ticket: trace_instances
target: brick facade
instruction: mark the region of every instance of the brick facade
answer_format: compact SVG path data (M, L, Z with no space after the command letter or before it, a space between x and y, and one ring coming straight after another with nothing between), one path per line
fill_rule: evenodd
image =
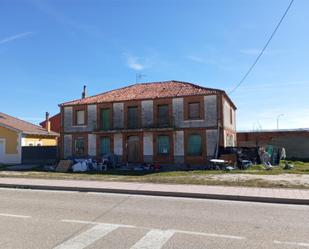
M116 155L119 161L128 162L130 158L142 163L147 162L165 164L197 164L202 165L215 156L215 149L219 140L219 146L224 146L226 143L225 131L228 130L233 134L237 134L232 126L225 126L224 122L225 116L224 106L227 106L235 112L236 109L232 102L222 94L222 90L214 91L212 89L210 93L191 96L160 97L154 98L136 99L121 101L98 103L75 104L69 104L61 105L61 113L62 121L61 134L62 146L61 150L63 158L74 153L75 139L79 136L83 136L87 142L92 143L87 145L85 149L85 155L93 153L89 156L100 157L100 137L110 137L110 149L111 153ZM201 153L198 155L188 155L188 141L190 134L198 135L198 139L201 139ZM162 127L158 127L158 105L168 105L168 125ZM100 126L101 122L101 117L100 110L103 108L109 108L110 129L106 130L102 130ZM128 107L137 107L137 126L133 128L128 127ZM76 126L75 115L76 110L85 110L86 127L82 126L80 128ZM199 119L190 119L189 112L189 103L199 103ZM158 138L160 136L161 146L168 146L163 152L158 153ZM65 145L71 143L72 148L70 153L70 146ZM91 136L95 136L94 143Z

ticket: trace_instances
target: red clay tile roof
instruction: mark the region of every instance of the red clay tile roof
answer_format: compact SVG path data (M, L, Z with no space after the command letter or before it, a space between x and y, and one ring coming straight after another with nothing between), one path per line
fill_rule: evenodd
M60 106L67 106L88 104L92 104L106 102L113 102L133 100L154 99L158 98L175 97L181 97L195 95L203 95L220 93L220 92L226 95L224 91L217 89L207 88L190 83L186 82L176 81L166 81L164 82L140 83L117 89L100 94L85 98L67 102L60 104Z
M59 134L54 132L53 131L49 132L45 129L41 127L28 122L22 120L0 112L0 127L1 125L5 127L12 128L21 132L24 134L30 135L35 135L54 136L59 136Z
M59 113L55 115L49 118L49 119L51 126L50 125L51 130L55 132L60 133L61 125L61 114ZM40 126L46 129L46 120L45 120L40 123Z

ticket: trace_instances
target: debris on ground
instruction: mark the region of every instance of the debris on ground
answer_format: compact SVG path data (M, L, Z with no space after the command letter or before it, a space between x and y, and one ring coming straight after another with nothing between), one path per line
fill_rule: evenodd
M69 171L72 164L72 161L70 160L60 160L55 170L57 172L62 172L64 173Z
M294 165L290 164L287 162L285 162L285 165L283 169L286 170L288 170L294 168Z
M57 166L58 165L45 165L41 168L45 171L52 172L56 170Z
M273 167L270 162L264 162L263 164L266 170L271 170Z
M227 171L231 171L236 169L235 168L231 166L229 166L225 167L226 172Z

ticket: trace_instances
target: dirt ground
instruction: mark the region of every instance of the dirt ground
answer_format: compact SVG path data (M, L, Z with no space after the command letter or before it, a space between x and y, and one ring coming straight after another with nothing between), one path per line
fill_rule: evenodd
M139 182L164 183L175 184L187 184L210 185L235 186L254 187L296 188L309 189L309 174L295 174L291 173L287 174L272 174L268 175L239 173L223 173L215 174L217 173L197 172L193 171L187 172L170 172L140 175L129 175L107 174L60 173L54 172L42 172L28 171L24 172L12 171L0 171L0 177L18 177L33 178L54 179L81 180L114 181Z
M249 181L264 182L266 186L267 185L276 185L284 187L294 186L295 187L309 188L309 175L303 174L291 174L269 175L262 175L242 174L220 174L216 175L205 175L200 177L207 177L209 180L225 182L234 182L235 184L243 182L244 183Z

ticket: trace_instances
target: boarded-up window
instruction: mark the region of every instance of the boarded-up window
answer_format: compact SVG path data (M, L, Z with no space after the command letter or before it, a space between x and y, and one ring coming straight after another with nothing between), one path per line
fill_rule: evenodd
M128 121L127 119L128 124L128 128L131 129L138 128L138 109L135 105L134 107L128 107Z
M197 134L190 134L188 138L187 151L189 156L201 156L202 154L202 140L201 135Z
M76 138L75 141L75 154L80 155L84 155L85 151L85 142L83 137L78 137L80 138Z
M169 106L167 105L158 105L157 114L157 119L159 128L160 127L168 127L169 121Z
M165 135L159 135L157 141L157 151L158 155L168 155L170 153L170 149L169 136Z
M105 109L101 109L100 122L101 120L101 129L104 130L109 130L110 128L110 109L108 108L103 108Z
M80 110L76 111L76 124L79 125L84 125L85 123L85 111L83 110Z
M103 155L110 154L110 138L108 137L101 137L100 142L100 155Z
M194 102L196 103L189 103L188 114L189 119L199 119L200 117L200 103L198 102Z

